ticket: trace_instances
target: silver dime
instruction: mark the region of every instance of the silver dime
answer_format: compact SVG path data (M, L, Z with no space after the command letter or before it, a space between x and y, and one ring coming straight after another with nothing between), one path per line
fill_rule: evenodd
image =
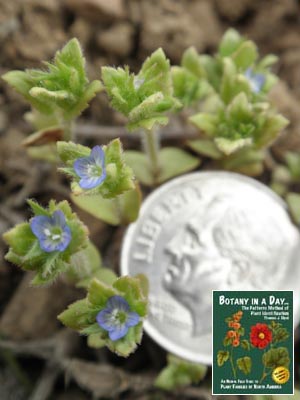
M267 187L251 178L228 172L201 172L191 174L175 179L156 190L144 201L138 221L130 226L125 236L122 249L121 266L122 274L146 273L150 283L150 298L149 315L145 325L146 332L165 349L183 358L196 362L211 364L211 298L213 289L230 290L294 290L297 295L300 289L300 234L289 218L284 202ZM299 296L295 296L295 322L299 322Z

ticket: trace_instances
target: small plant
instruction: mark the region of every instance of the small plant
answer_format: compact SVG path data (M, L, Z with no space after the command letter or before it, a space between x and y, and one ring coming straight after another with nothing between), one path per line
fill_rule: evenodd
M85 61L78 39L71 39L55 56L53 62L44 62L44 69L7 72L2 78L28 101L33 110L24 117L33 125L34 131L23 143L32 157L50 161L70 179L72 202L95 217L113 225L127 225L137 219L142 197L139 185L156 186L173 177L195 169L201 164L200 158L184 150L172 147L161 148L159 129L169 123L170 113L190 113L189 122L199 129L199 139L186 142L189 148L196 153L214 160L214 166L254 175L262 172L265 150L287 124L287 120L276 112L266 97L277 78L269 71L276 58L271 55L259 60L256 45L231 29L225 33L215 56L199 55L194 48L186 49L180 66L171 66L163 50L159 49L147 58L137 74L130 72L129 67L102 67L100 80L89 81L85 69ZM47 208L32 200L27 200L33 215L29 220L10 229L3 237L9 248L6 259L24 270L34 271L33 286L50 284L62 274L74 284L86 290L86 297L72 304L57 317L63 324L87 336L89 346L96 348L106 346L118 355L126 357L133 352L141 341L144 320L147 316L148 302L148 283L145 275L118 277L109 269L102 266L100 253L89 239L88 229L80 220L67 201L57 203L51 199ZM106 91L112 107L126 117L128 130L139 132L144 152L128 150L124 152L118 137L104 146L96 145L91 148L76 142L73 128L77 118L96 94L102 90ZM245 332L241 325L242 311L227 318L228 331L224 339L225 350L220 350L217 357L219 366L230 360L234 377L239 370L246 374L251 370L251 359L247 356L234 361L234 349L240 347L249 352L251 346L261 345L262 340L244 339ZM200 381L206 373L206 367L187 362L170 355L167 366L158 377L156 386L168 390ZM298 176L298 161L287 158L289 172L293 178ZM272 326L272 344L277 330ZM266 352L265 365L270 363Z

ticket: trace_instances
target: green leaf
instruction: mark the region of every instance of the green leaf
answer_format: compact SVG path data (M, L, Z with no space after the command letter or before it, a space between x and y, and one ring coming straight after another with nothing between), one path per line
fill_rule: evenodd
M222 57L227 57L231 55L237 50L239 46L243 43L244 39L235 29L231 28L225 32L221 41L218 49L219 53Z
M93 275L84 279L80 280L76 285L77 287L82 288L88 289L92 280L94 278L103 283L107 285L112 285L112 284L117 278L117 276L111 269L102 267L95 271Z
M254 176L263 173L263 162L265 155L263 151L256 150L250 147L246 147L239 150L225 158L224 157L221 161L222 168L229 170L247 174L247 175Z
M170 391L193 384L197 384L205 378L207 372L207 368L205 365L193 363L179 358L173 355L168 354L167 360L168 362L167 366L161 371L159 375L155 381L155 386L161 389Z
M97 334L90 334L87 339L87 343L89 347L98 349L104 347L106 343L106 341L102 338L100 334L96 333Z
M145 154L138 151L131 150L127 150L124 155L125 157L126 162L133 170L135 175L139 182L140 182L147 186L151 186L154 184L154 180L153 175L149 161L146 155Z
M139 323L139 324L131 328L130 327L126 336L116 341L107 340L106 344L111 351L116 353L118 355L123 357L127 357L136 350L137 346L137 345L141 343L143 331L142 327L142 323Z
M90 317L91 308L89 304L86 299L82 299L77 301L69 306L68 309L61 313L58 318L63 324L75 330L81 330L87 327L91 324L91 315Z
M87 298L90 303L94 306L99 308L100 309L105 307L107 302L109 298L116 295L118 293L111 287L101 282L94 278L91 282L88 292L88 296Z
M206 79L206 72L201 62L201 59L198 54L196 48L191 47L184 52L181 63L181 66L173 66L171 69L175 97L177 97L184 106L188 106L208 95L212 90Z
M284 347L280 347L278 348L273 348L269 350L265 353L263 355L262 360L265 367L274 369L275 368L281 366L288 367L290 363L290 359L288 349Z
M195 169L200 165L201 161L198 157L195 157L180 149L171 147L165 147L160 151L159 156L159 161L161 165L161 172L158 179L159 183L164 182L176 176L178 176Z
M248 41L243 42L236 51L232 54L232 58L238 68L244 70L254 64L258 57L258 53L257 48L254 42L250 41L246 40Z
M226 336L225 336L223 340L223 345L226 347L232 344L232 339Z
M220 137L221 138L217 138L214 140L216 145L218 149L226 155L230 155L231 154L242 148L243 148L252 144L252 140L251 138L232 140L228 139Z
M67 272L68 279L74 281L78 287L77 283L82 281L91 279L101 268L102 262L101 256L96 246L89 242L87 247L72 256L71 261L71 266Z
M287 194L286 199L289 209L290 212L294 221L298 224L300 223L300 194L291 192Z
M146 155L137 151L126 151L125 156L126 162L130 165L139 181L147 186L152 186L158 183L162 183L174 177L192 170L199 166L201 161L199 158L194 157L180 149L170 147L166 147L159 151L159 158L160 172L156 177L153 172L153 171Z
M187 141L187 144L189 148L190 148L197 153L204 156L212 158L212 159L217 160L223 157L222 153L215 144L214 141L210 140L201 139L197 139L195 140L191 140Z
M246 356L247 357L244 357L237 359L237 365L239 369L240 370L246 375L251 374L252 362L251 358Z
M223 366L225 362L229 359L230 354L229 351L224 351L220 350L219 352L218 350L217 359L217 363L219 367Z
M251 347L249 341L245 339L241 341L241 347L244 349L249 351Z
M293 180L297 181L300 180L300 155L297 153L291 152L287 152L285 155L285 160L288 167L290 173L293 179Z
M206 77L206 73L205 69L202 64L198 53L195 47L189 47L183 54L181 64L183 68L184 68L194 75L195 77L200 78L204 78Z
M136 188L122 194L113 199L104 199L101 195L79 196L71 195L72 201L80 208L97 218L111 225L119 225L124 224L126 225L136 220L138 216L141 203L141 191L137 185Z
M216 115L205 113L198 113L189 118L190 121L198 128L202 131L208 136L213 136L216 134L217 128L218 117Z

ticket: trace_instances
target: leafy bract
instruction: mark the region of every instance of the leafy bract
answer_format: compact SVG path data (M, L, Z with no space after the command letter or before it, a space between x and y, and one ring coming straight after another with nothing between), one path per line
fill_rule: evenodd
M180 106L179 102L173 95L173 89L169 61L166 57L162 49L158 49L144 62L140 71L137 75L130 72L128 67L122 68L102 67L102 78L107 92L110 98L112 106L128 118L127 128L132 131L141 128L151 130L155 124L166 125L168 121L167 112Z
M11 71L3 75L3 79L9 83L19 93L40 113L46 115L54 115L58 121L69 120L77 116L87 107L89 102L102 88L101 82L97 80L89 82L85 71L85 60L78 40L74 38L63 47L61 51L57 51L53 62L44 62L45 69L28 69L24 71Z

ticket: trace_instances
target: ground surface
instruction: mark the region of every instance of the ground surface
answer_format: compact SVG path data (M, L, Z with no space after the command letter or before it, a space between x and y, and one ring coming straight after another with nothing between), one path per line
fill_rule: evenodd
M77 36L85 49L90 79L98 78L101 65L129 65L136 70L144 57L161 45L173 63L177 63L186 47L193 45L201 52L213 52L226 27L233 26L257 42L262 54L273 52L281 57L276 70L282 80L273 93L274 102L284 115L292 121L289 127L272 149L274 156L279 162L285 149L300 150L300 4L295 0L108 0L16 0L12 1L0 0L0 74L12 69L40 66L40 60L48 60L70 37ZM96 352L88 349L83 338L62 329L55 317L68 303L84 295L61 281L49 288L33 289L28 287L29 277L10 265L0 261L0 332L5 341L0 341L0 400L42 400L48 398L59 400L82 400L92 398L92 394L101 398L144 399L210 399L210 373L202 385L171 394L165 394L153 389L152 380L165 363L165 352L146 337L138 351L127 360L121 360L105 350ZM28 159L20 143L31 130L21 117L28 108L17 95L1 81L0 93L0 233L29 217L25 199L33 197L45 205L50 198L60 199L68 198L69 192L66 182L50 166ZM108 107L107 100L103 94L97 97L82 118L78 139L87 144L108 142L112 135L122 133L123 119ZM112 228L82 213L82 217L90 228L92 238L102 251L106 265L118 271L119 249L125 228ZM113 132L102 129L94 129L95 125L111 125L117 127ZM126 147L135 146L136 142L125 135L123 140ZM2 260L6 251L4 244L0 241L0 260ZM295 350L299 356L299 339ZM176 143L182 145L183 135ZM296 373L299 383L299 370L297 366ZM64 375L68 384L64 387Z

